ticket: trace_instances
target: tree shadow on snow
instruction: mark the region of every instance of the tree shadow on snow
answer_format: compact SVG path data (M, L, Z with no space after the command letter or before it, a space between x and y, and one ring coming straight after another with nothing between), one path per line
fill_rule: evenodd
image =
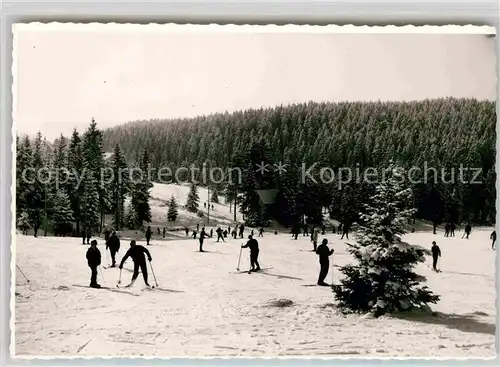
M272 276L282 279L303 280L303 278L300 278L291 276L276 274L269 273L265 271L260 271L255 273L260 274Z
M436 325L442 325L451 329L455 329L464 332L479 333L491 335L496 335L496 325L493 323L488 323L477 320L476 315L472 314L473 315L448 314L436 312L431 315L427 313L411 313L405 314L403 313L390 315L393 317L399 319L410 321L419 322Z

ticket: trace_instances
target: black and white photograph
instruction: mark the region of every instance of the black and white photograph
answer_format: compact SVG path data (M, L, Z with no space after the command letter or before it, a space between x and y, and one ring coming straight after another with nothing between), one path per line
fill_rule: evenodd
M11 353L12 358L138 357L395 358L495 358L496 278L496 32L487 26L397 27L328 26L26 23L13 26L13 202Z

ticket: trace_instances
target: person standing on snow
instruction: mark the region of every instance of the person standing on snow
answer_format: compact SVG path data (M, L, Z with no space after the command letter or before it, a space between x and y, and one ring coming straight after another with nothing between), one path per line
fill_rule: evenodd
M203 227L200 234L199 241L199 252L204 252L203 247L203 243L205 238L209 236L208 235L206 232L204 227Z
M490 238L492 241L492 247L490 247L494 250L495 249L496 235L496 230L495 230L491 233Z
M260 266L258 262L259 248L258 241L255 239L250 235L249 234L247 244L240 247L245 248L250 248L250 257L251 267L250 271L254 272L260 270Z
M328 286L328 284L324 281L329 271L329 257L333 254L334 250L330 250L327 245L328 241L327 239L323 239L321 245L316 249L316 254L319 255L320 269L317 285L322 286Z
M90 247L86 254L86 258L89 266L91 270L91 278L90 287L94 288L98 288L102 287L97 283L97 268L101 263L101 254L97 246L97 240L92 240Z
M115 267L116 263L115 258L117 252L118 254L120 247L120 241L115 231L114 230L106 243L106 250L109 248L111 256L112 262L111 266L109 267Z
M259 237L263 237L264 230L262 226L259 230L258 238Z
M147 254L148 261L152 262L152 258L150 252L144 247L140 245L136 245L136 241L132 240L130 243L130 247L120 263L119 269L122 269L125 262L130 256L134 263L134 270L131 281L131 285L134 283L138 276L140 267L145 284L149 287L148 278L147 268L144 254Z
M239 234L240 238L243 238L244 236L244 231L245 227L242 223L239 228Z
M218 227L217 231L216 229L217 237L217 242L219 242L219 239L222 239L223 242L225 242L223 234L223 229L222 231L221 227Z
M471 231L471 227L470 223L467 223L464 230L464 236L463 234L462 239L463 239L465 235L466 239L470 239L469 238Z
M150 243L149 244L152 234L151 228L152 227L148 226L146 232L145 231L146 240L146 244L149 245Z
M433 270L437 272L438 272L437 266L438 258L441 257L441 252L439 246L438 247L435 241L434 242L433 240L431 249L433 260Z

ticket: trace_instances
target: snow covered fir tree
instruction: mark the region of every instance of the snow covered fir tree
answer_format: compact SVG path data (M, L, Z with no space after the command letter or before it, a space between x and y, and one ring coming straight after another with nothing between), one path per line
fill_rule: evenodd
M357 263L344 266L339 270L346 276L340 279L340 284L333 285L333 289L339 308L345 312L370 312L377 316L396 311L409 311L416 308L428 309L428 304L435 303L439 300L439 296L435 295L425 286L420 285L422 277L414 272L415 265L425 261L425 255L430 255L430 251L422 247L411 245L403 241L401 237L407 232L408 225L416 210L411 207L413 200L412 190L399 181L406 176L403 168L395 165L391 162L388 167L386 179L375 187L375 192L370 198L369 203L365 204L363 212L360 216L360 227L356 244L348 244L350 253L354 256Z

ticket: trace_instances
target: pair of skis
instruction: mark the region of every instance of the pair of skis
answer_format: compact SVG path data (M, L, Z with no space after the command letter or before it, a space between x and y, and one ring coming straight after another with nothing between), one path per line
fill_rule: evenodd
M120 272L119 279L116 286L118 288L129 288L134 284L136 279L135 279L129 284L124 287L120 287L121 282L122 270L120 267ZM158 283L155 275L154 270L152 266L151 261L149 261L150 266L155 282L155 286L151 286L152 290L153 289L156 287L158 287Z

